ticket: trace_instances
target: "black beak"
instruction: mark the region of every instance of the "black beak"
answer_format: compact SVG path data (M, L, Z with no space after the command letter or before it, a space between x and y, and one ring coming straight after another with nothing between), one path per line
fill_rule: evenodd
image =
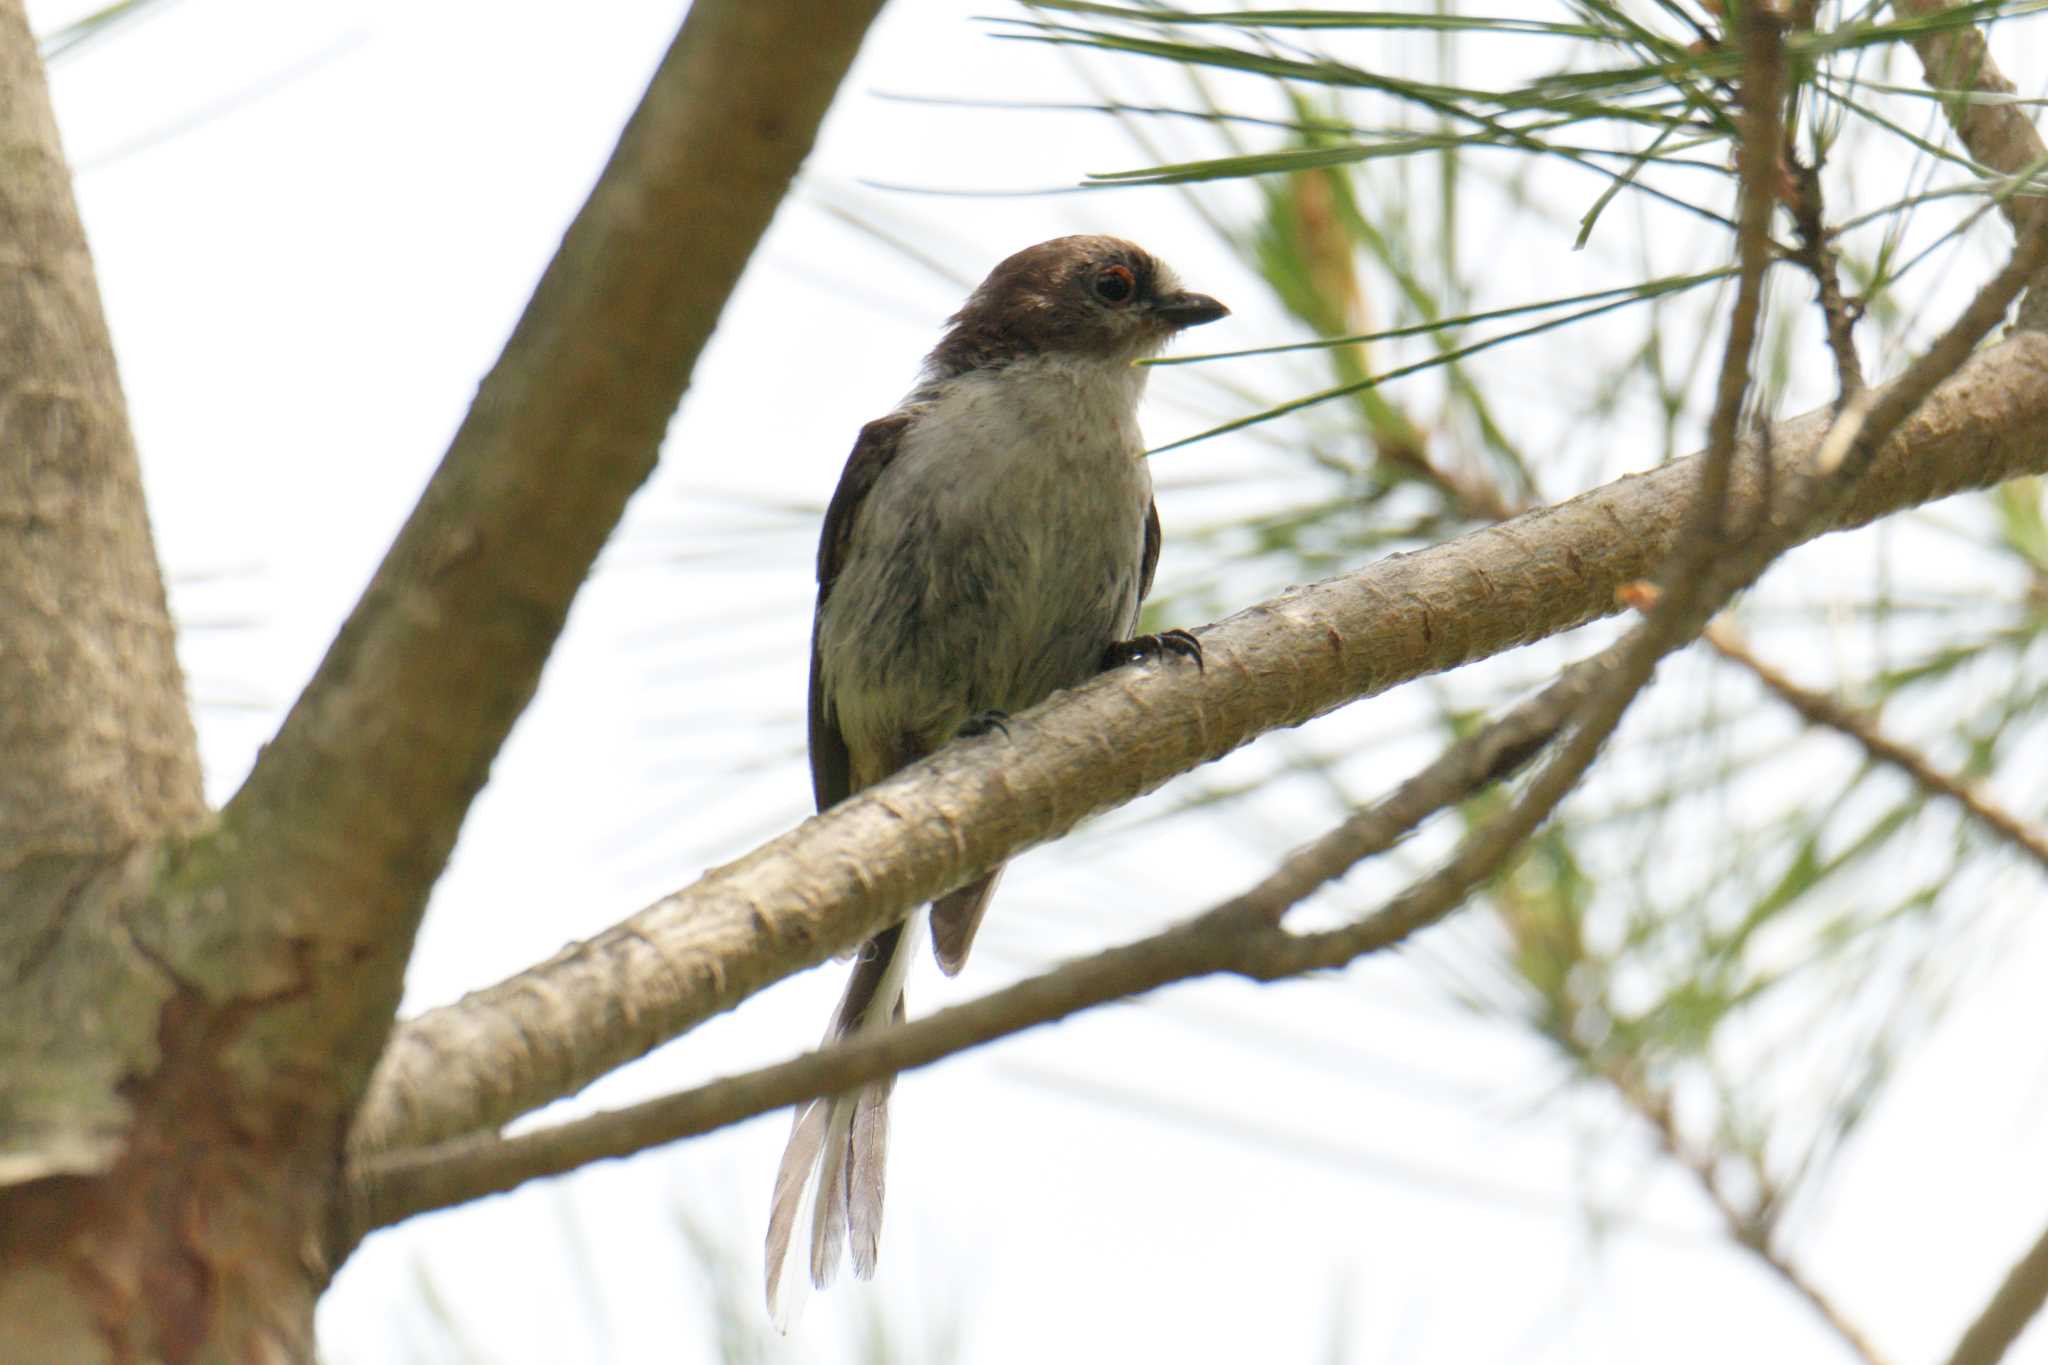
M1174 328L1182 328L1200 325L1215 321L1228 315L1230 310L1211 296L1185 291L1160 297L1153 302L1151 310L1154 315Z

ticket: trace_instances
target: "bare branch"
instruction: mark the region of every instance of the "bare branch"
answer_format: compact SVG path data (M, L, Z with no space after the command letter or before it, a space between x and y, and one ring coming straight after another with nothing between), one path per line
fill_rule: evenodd
M193 828L205 815L198 756L124 401L96 282L34 39L19 0L0 0L0 308L0 756L0 1079L0 1186L51 1175L98 1172L115 1157L132 1108L120 1088L154 1060L164 984L156 970L105 931L109 907L133 896L137 883L134 851Z
M1911 40L1929 87L1944 95L1942 106L1965 149L1976 162L2011 176L2038 169L2048 160L2048 148L2021 105L1997 97L2015 95L2016 88L1992 59L1984 35L1973 26L1927 31ZM1930 18L1954 8L1954 0L1895 0L1894 8L1906 18ZM2017 231L2023 230L2035 197L2015 194L2000 205Z
M1800 244L1796 258L1815 280L1828 345L1836 367L1838 404L1845 403L1863 391L1866 385L1861 359L1854 340L1854 326L1861 316L1861 300L1851 300L1842 289L1837 255L1826 226L1823 190L1819 166L1797 166L1796 192L1791 206ZM1793 164L1789 136L1786 143L1788 164Z
M1708 442L1703 476L1690 534L1674 551L1673 572L1663 576L1684 591L1692 590L1692 573L1711 556L1712 542L1732 533L1727 516L1728 486L1736 455L1736 439L1750 387L1750 362L1762 318L1764 277L1772 258L1771 226L1779 200L1783 108L1785 99L1782 19L1761 5L1743 5L1738 13L1743 58L1738 166L1741 192L1737 231L1738 285L1707 432Z
M732 1122L815 1094L830 1093L1115 999L1191 977L1227 970L1266 980L1346 963L1440 919L1504 862L1580 777L1660 658L1689 639L1726 595L1751 580L1768 558L1811 533L1816 517L1851 500L1828 486L1845 476L1836 462L1808 461L1786 485L1792 513L1775 522L1762 507L1744 522L1757 529L1732 557L1723 534L1738 491L1748 491L1731 422L1723 422L1721 517L1703 515L1705 478L1672 565L1677 580L1669 599L1636 631L1601 656L1577 666L1539 696L1451 750L1380 806L1292 856L1257 888L1163 934L1077 962L979 1000L857 1042L657 1101L507 1140L483 1133L401 1152L361 1144L351 1186L356 1223L342 1234L348 1240L405 1217ZM1504 815L1467 840L1449 864L1361 923L1338 930L1296 937L1279 925L1285 910L1365 856L1389 845L1430 811L1527 760L1575 712L1579 727L1568 744ZM905 807L915 788L942 788L951 771L969 767L957 746L926 765L929 777L899 777L875 792L875 804L905 826L914 823ZM1760 233L1743 243L1751 324L1730 328L1729 353L1739 367L1753 337L1755 299L1770 247ZM1005 755L1004 794L1034 789L1029 732ZM943 801L933 816L953 844L934 853L967 858L980 820L946 816ZM1766 101L1755 139L1776 157L1776 104ZM858 798L806 824L804 831L851 822ZM1871 431L1861 409L1840 419L1885 450L1887 433ZM1072 711L1120 680L1106 678L1067 702ZM1775 192L1775 178L1749 185L1750 206ZM1043 708L1019 722L1053 739ZM1216 648L1216 631L1206 645L1218 665L1246 663ZM1724 404L1739 409L1743 384L1723 387ZM874 896L874 878L857 874L856 891ZM771 919L763 900L750 901L756 923ZM1941 357L1959 354L1950 336L1934 349ZM1182 688L1211 676L1178 674ZM647 943L648 925L623 942ZM737 863L714 877L745 876ZM441 1016L467 1024L462 1007ZM1922 383L1925 359L1907 377ZM913 888L903 905L930 894ZM744 861L758 864L776 846ZM1985 315L1974 303L1965 320Z
M1884 1365L1886 1357L1858 1324L1787 1255L1776 1246L1772 1220L1745 1209L1728 1191L1716 1153L1698 1151L1681 1135L1667 1094L1647 1088L1639 1078L1612 1062L1595 1058L1571 1039L1558 1039L1614 1090L1626 1105L1651 1126L1659 1145L1671 1160L1690 1174L1739 1246L1749 1252L1813 1309L1856 1355L1869 1365ZM1768 1209L1776 1205L1779 1194L1765 1181L1763 1172L1751 1170L1764 1192L1754 1201L1757 1208Z
M1618 647L1571 667L1543 692L1455 744L1389 796L1292 854L1257 885L1206 913L1155 936L1053 970L1025 983L887 1032L880 1047L845 1045L625 1110L603 1113L513 1138L473 1134L434 1146L365 1157L350 1172L358 1220L355 1236L411 1216L509 1189L530 1180L721 1127L812 1095L836 1092L890 1071L906 1069L1167 983L1222 971L1275 978L1289 971L1261 972L1261 956L1288 941L1279 926L1287 911L1364 859L1390 847L1432 814L1511 774L1547 744L1613 664ZM1402 935L1384 932L1374 947L1388 946Z
M1965 1332L1948 1361L1948 1365L1997 1365L2048 1300L2048 1232L2042 1234L2010 1271L1990 1301Z
M1657 508L1601 509L1608 522L1581 541L1559 522L1598 494L1295 594L1206 631L1207 673L1105 678L1019 718L997 766L987 742L952 746L602 935L503 985L415 1022L395 1039L358 1132L359 1152L413 1146L495 1124L575 1088L787 973L865 937L916 903L957 885L1012 853L1254 736L1402 680L1403 667L1461 663L1520 576L1525 593L1503 645L1531 638L1545 598L1574 597L1591 576L1585 556L1658 526L1675 547L1680 517L1710 530L1677 565L1685 598L1638 630L1604 702L1507 817L1468 843L1451 865L1360 925L1276 944L1261 966L1296 971L1347 961L1444 914L1542 818L1583 769L1662 654L1697 632L1725 596L1748 583L1777 553L1830 525L1867 498L1865 477L1904 421L2002 315L2044 241L2033 237L1934 348L1871 404L1842 417L1848 450L1825 449L1816 431L1773 432L1801 455L1766 470L1769 454L1734 440L1742 383L1723 387L1716 447ZM1573 581L1531 578L1530 523L1541 521ZM1776 179L1750 164L1748 212L1767 222ZM1753 222L1743 239L1753 296L1766 248ZM1777 100L1769 97L1757 139L1776 168ZM1557 625L1576 624L1610 609L1618 582ZM1738 521L1759 531L1731 554L1721 533ZM1747 337L1738 318L1729 352L1746 366ZM1497 570L1458 561L1503 547ZM1100 763L1109 734L1117 736L1119 765Z
M0 876L41 858L101 856L195 822L205 812L196 747L115 360L39 57L19 2L3 0L0 14L0 160L8 168L0 178L0 754Z
M1731 626L1719 621L1703 632L1708 643L1722 656L1750 671L1766 688L1812 724L1834 730L1858 742L1872 758L1899 770L1930 794L1952 800L1983 827L2036 862L2044 871L2048 871L2048 832L2031 825L1987 796L1972 782L1937 768L1922 754L1885 734L1873 717L1854 711L1824 694L1805 688L1754 655Z
M338 1068L342 1095L358 1094L386 1033L418 917L500 743L529 700L575 595L631 494L651 471L670 416L726 300L790 181L881 0L698 0L688 16L410 519L273 741L188 867L197 886L225 885L232 914L196 895L175 910L193 929L176 969L222 997L265 986L298 991L247 1035L252 1047L284 1047L305 1068Z
M401 1025L384 1057L356 1133L360 1151L412 1147L498 1124L575 1090L785 976L859 943L908 908L1254 737L1405 682L1609 615L1621 586L1654 573L1676 542L1700 478L1697 457L1612 483L1569 502L1273 599L1202 631L1209 668L1107 676L1011 721L1011 741L959 743L521 975ZM2048 421L2048 337L2021 335L1973 359L1887 442L1856 489L1792 531L1796 539L1863 524L1908 506L2048 468L2048 448L2032 436ZM1766 494L1807 486L1831 415L1823 410L1772 427L1768 444L1741 440L1730 489L1731 513L1748 525L1766 516Z
M1565 670L1551 685L1480 731L1451 746L1385 800L1350 817L1318 839L1289 854L1271 875L1237 901L1270 924L1278 924L1287 911L1364 860L1389 848L1433 814L1515 773L1551 743L1620 659L1618 644Z
M405 1150L380 1152L365 1142L350 1176L353 1225L342 1232L345 1246L378 1227L581 1166L707 1131L819 1094L832 1093L1171 982L1226 971L1268 981L1337 965L1400 941L1446 914L1511 855L1582 773L1657 660L1690 637L1718 600L1754 575L1750 572L1696 575L1714 586L1667 604L1625 640L1569 670L1546 691L1455 746L1386 800L1293 855L1257 887L1159 935L1070 964L977 1000L862 1040L662 1099L511 1138L481 1133ZM1587 709L1588 698L1603 704L1509 812L1468 840L1451 863L1358 925L1299 937L1280 927L1285 911L1362 859L1391 845L1429 814L1514 770L1551 740L1568 718ZM1747 1242L1872 1362L1879 1359L1855 1328L1762 1238ZM1020 735L1021 750L1002 754L1012 787L1035 788L1024 761L1033 742ZM1813 529L1796 516L1774 526L1766 539L1780 550ZM1755 496L1755 472L1730 459L1729 489ZM969 767L951 750L933 761L926 788L943 783L949 767ZM1810 484L1802 505L1819 510L1846 505ZM1693 535L1678 567L1712 549L1713 537ZM1105 695L1106 680L1072 698L1064 709L1078 710L1088 695ZM802 828L830 825L848 808L842 805ZM1044 710L1026 716L1034 730L1052 730ZM949 831L962 842L976 827L970 818ZM881 805L899 821L909 818L902 806ZM913 790L919 779L898 779L890 785ZM460 1006L440 1016L466 1023ZM1752 273L1760 275L1764 252L1757 250ZM1204 642L1215 659L1217 630ZM532 990L534 973L517 980ZM714 876L738 874L738 863Z
M1929 87L1950 97L1942 99L1944 110L1965 148L1977 162L2010 176L2037 175L2048 168L2048 148L2022 106L1998 97L2015 95L2015 87L1993 60L1982 32L1973 27L1929 31L1912 40ZM1999 205L2021 239L2048 217L2039 190L2009 195ZM2017 325L2031 330L2048 330L2048 287L2033 287L2022 305ZM1953 8L1953 0L1895 0L1894 9L1910 19L1936 16ZM2033 283L2048 286L2048 278Z

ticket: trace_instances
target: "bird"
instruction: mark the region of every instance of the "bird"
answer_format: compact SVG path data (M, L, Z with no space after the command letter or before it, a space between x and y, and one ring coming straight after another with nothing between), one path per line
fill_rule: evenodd
M825 514L819 545L809 687L809 751L815 801L820 812L960 736L1002 729L1006 718L1113 665L1177 655L1201 662L1199 643L1187 631L1132 637L1160 555L1161 529L1136 416L1151 357L1181 330L1219 320L1230 311L1213 297L1184 289L1173 271L1143 248L1115 236L1075 234L1031 245L1000 262L951 317L911 391L892 412L862 427ZM799 1105L775 1182L765 1249L768 1309L786 1330L810 1284L829 1286L847 1246L858 1277L873 1276L881 1229L889 1078ZM824 1039L827 1045L873 1033L905 1019L904 982L918 936L916 914L864 943ZM937 963L949 976L961 970L1002 870L1001 865L931 903L930 930ZM808 1264L789 1272L806 1244Z

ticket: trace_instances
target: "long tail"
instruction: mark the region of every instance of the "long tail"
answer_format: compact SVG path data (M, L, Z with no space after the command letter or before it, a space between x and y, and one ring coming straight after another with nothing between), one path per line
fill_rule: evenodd
M823 1289L835 1278L842 1246L850 1242L855 1274L868 1279L875 1269L883 1210L888 1100L894 1077L840 1095L811 1100L798 1108L775 1184L766 1243L766 1292L771 1315L785 1331L800 1311L806 1288L800 1275L792 1284L786 1271L802 1241L809 1241L809 1282ZM878 934L864 946L825 1040L827 1045L877 1030L905 1019L904 980L917 935L904 932L916 925L916 919Z

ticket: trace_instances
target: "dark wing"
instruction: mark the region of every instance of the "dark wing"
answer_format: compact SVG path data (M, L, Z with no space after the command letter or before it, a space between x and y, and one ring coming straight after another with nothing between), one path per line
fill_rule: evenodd
M822 691L818 652L818 625L822 609L847 558L849 540L862 502L900 449L900 439L913 420L913 413L901 412L874 421L864 426L848 459L825 515L817 558L818 594L814 620L809 691L809 745L816 805L821 812L850 794L850 762L847 747Z
M1138 593L1138 599L1140 603L1149 595L1161 551L1162 533L1155 500L1149 502L1145 521Z

